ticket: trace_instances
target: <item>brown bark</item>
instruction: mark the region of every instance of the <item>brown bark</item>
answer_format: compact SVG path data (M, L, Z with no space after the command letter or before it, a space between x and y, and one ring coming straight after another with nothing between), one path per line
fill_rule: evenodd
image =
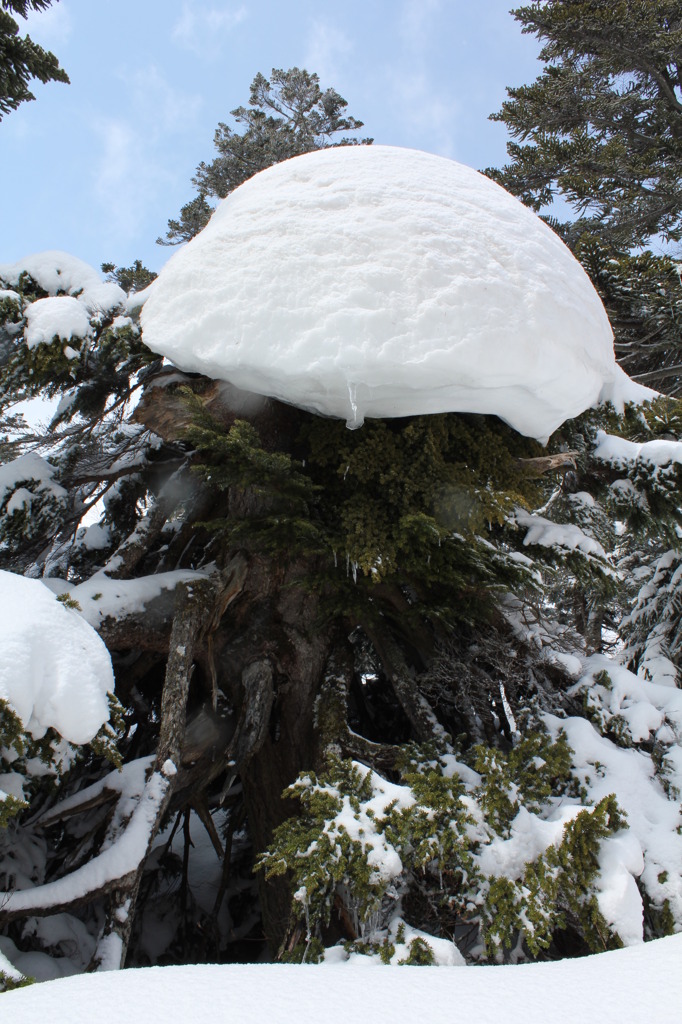
M348 723L348 693L353 671L352 656L346 644L338 643L333 650L327 663L322 684L315 708L315 723L317 736L318 762L322 762L328 754L336 754L344 758L353 758L376 770L389 770L394 768L398 747L388 744L376 743L352 731Z
M316 754L314 704L333 639L328 631L320 628L318 600L301 586L311 567L304 559L285 566L254 555L239 605L216 640L216 653L223 689L227 690L233 703L242 709L231 749L242 783L249 831L255 852L260 853L271 843L274 828L293 812L293 805L281 795L303 769L314 767ZM259 872L258 881L264 931L274 955L288 932L290 897L286 882L278 878L267 883Z
M580 453L573 451L569 451L533 458L520 458L516 460L521 467L532 476L540 476L546 473L567 467L577 468L576 459Z
M387 630L380 632L376 628L366 627L365 629L380 657L387 675L390 680L397 698L409 720L415 735L419 741L426 741L432 738L439 727L437 719L426 698L420 693L414 671L407 665L399 645Z

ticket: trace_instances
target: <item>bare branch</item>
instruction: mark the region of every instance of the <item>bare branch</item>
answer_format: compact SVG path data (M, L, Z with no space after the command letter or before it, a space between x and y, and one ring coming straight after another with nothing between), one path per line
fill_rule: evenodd
M575 469L577 466L576 460L579 453L575 451L569 451L533 458L519 458L515 461L532 476L540 476L546 473L560 469L566 466L570 466Z
M425 741L442 732L442 728L428 702L419 691L415 672L409 668L397 643L388 631L381 633L374 628L363 627L374 645L392 684L395 694L410 722L418 740Z

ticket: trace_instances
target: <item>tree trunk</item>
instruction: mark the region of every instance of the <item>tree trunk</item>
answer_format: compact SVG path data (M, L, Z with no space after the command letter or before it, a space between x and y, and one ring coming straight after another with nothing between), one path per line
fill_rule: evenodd
M242 596L221 626L220 637L216 637L214 657L221 687L239 713L239 721L229 749L242 782L249 833L256 853L263 852L272 840L273 830L295 810L291 802L281 796L302 770L315 768L316 743L314 708L333 640L331 632L319 621L319 600L302 585L311 568L307 560L300 560L283 567L262 556L251 556ZM260 872L258 880L264 931L273 955L278 951L289 929L289 892L283 880L265 882Z

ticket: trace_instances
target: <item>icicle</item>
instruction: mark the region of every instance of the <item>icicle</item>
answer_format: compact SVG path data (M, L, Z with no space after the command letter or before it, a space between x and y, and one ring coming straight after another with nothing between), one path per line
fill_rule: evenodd
M346 426L352 430L362 427L364 420L363 416L358 416L357 399L357 385L348 381L348 388L349 400L352 416L347 419Z

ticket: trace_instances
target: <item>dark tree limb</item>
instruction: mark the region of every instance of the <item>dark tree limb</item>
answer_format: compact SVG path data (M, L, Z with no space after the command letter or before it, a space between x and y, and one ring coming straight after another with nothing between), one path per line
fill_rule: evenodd
M389 770L394 768L398 747L388 744L375 743L351 730L347 720L348 694L353 667L350 651L344 647L337 647L328 660L319 694L316 703L316 724L319 740L318 760L323 761L326 755L334 753L357 760L376 770Z
M163 776L168 781L149 828L146 855L149 851L169 807L181 758L181 753L185 730L186 708L194 658L195 645L212 610L215 598L215 580L206 579L179 584L176 590L176 613L173 623L161 705L161 725L153 776ZM110 968L124 965L130 938L145 857L141 858L136 869L120 880L110 895L108 917L93 958L93 967Z
M238 552L232 559L223 575L223 585L219 590L209 618L204 628L207 641L207 651L209 670L211 678L212 705L215 712L217 705L217 673L213 643L213 637L221 622L228 608L244 590L248 568L248 562L243 553Z
M229 758L241 767L262 747L269 730L270 718L275 698L273 669L269 659L262 659L249 664L242 673L243 697L240 716L235 733L229 747Z
M176 504L176 499L158 497L149 512L138 522L134 530L119 546L105 565L103 572L112 579L128 579L136 567L145 556L159 536L169 516L173 510L172 506Z
M210 839L218 858L222 860L224 856L224 850L208 807L206 799L204 794L200 794L193 803L192 806L205 829Z
M243 825L245 818L244 807L242 803L238 808L233 809L230 813L228 828L225 844L220 884L212 913L213 920L217 920L226 893L230 875L233 841L235 831Z
M182 744L184 739L186 706L195 650L195 644L212 609L215 591L213 581L197 581L190 583L180 583L176 592L176 603L177 611L172 626L161 708L161 726L156 758L157 767L163 766L168 759L177 769L180 765Z
M184 933L186 927L186 916L188 907L189 875L189 870L190 848L194 845L191 838L191 831L190 829L191 819L189 808L184 811L183 828L183 847L182 868L180 892L180 905L182 917L182 922L181 926Z
M363 626L378 654L398 700L406 715L418 740L424 742L443 732L437 718L428 702L419 690L415 672L407 665L399 646L388 630L382 631L371 627Z
M153 775L166 777L168 783L149 830L147 854L170 806L176 788L184 776L180 772L186 728L186 709L196 649L202 643L209 629L215 628L228 606L241 592L246 574L244 556L237 555L217 578L207 578L178 584L175 595L176 609L171 634L161 705L161 724ZM115 957L119 956L119 966L123 966L130 938L136 902L146 857L142 857L135 871L120 880L111 893L108 918L93 960L111 969ZM213 771L219 773L224 768L224 757L213 764Z
M66 820L74 816L94 809L108 803L113 802L120 798L120 792L105 787L96 794L79 802L70 803L65 807L59 805L40 815L33 823L41 827L48 827L58 822Z

